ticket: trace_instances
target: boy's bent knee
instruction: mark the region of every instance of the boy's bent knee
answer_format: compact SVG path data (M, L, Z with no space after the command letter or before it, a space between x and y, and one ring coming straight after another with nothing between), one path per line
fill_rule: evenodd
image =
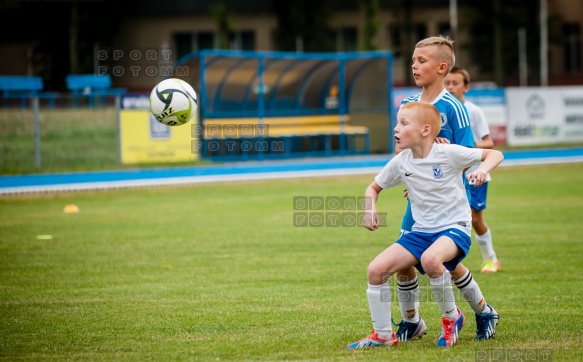
M439 259L436 255L429 253L424 253L421 257L421 264L423 268L430 277L433 273L441 271L444 267L443 268L443 263L440 258Z
M382 284L387 281L389 277L393 274L386 266L380 264L374 261L369 264L367 271L367 275L368 283L374 285L378 285Z

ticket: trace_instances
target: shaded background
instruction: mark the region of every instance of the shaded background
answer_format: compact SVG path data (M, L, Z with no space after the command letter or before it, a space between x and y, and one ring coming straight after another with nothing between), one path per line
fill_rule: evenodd
M97 72L96 52L100 49L124 49L126 56L132 48L173 49L172 62L193 51L212 48L223 49L304 51L347 51L381 49L394 51L395 57L395 86L412 86L409 58L415 43L426 36L444 34L454 37L459 64L471 70L473 81L490 82L498 86L520 85L520 49L523 49L527 85L541 85L541 3L547 6L548 85L583 84L581 41L582 37L583 1L555 0L528 1L524 0L455 1L457 17L451 18L451 0L416 1L406 0L293 0L285 1L249 0L244 2L231 0L182 0L161 2L152 0L115 2L110 0L93 1L3 0L0 4L3 30L0 34L0 75L41 75L47 90L66 90L64 79L69 74ZM127 63L119 64L126 69L125 76L113 77L114 85L136 91L146 91L152 83L137 80L141 75L130 77ZM520 44L519 33L524 33L524 42Z

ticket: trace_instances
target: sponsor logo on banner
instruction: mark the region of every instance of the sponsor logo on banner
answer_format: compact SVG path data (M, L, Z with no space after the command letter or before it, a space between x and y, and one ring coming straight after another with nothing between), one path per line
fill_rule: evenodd
M527 112L529 119L534 121L546 118L545 117L545 103L542 97L537 94L532 94L527 100L526 104Z
M150 106L149 99L149 95L145 94L138 94L134 95L125 95L121 97L121 109L138 109L149 110Z
M569 132L565 135L568 137L577 137L583 135L583 95L576 95L574 96L565 96L563 100L566 110L564 121L567 128L569 128Z
M155 118L153 114L149 113L150 138L153 140L168 140L171 136L171 128L161 123Z

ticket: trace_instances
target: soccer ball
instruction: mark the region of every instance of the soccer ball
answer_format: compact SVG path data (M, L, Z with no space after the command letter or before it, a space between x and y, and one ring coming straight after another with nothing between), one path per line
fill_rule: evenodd
M198 107L197 95L193 88L186 82L182 80L174 78L170 78L162 81L155 86L151 92L150 97L150 110L155 117L157 121L168 126L175 126L182 125L188 122L196 112Z

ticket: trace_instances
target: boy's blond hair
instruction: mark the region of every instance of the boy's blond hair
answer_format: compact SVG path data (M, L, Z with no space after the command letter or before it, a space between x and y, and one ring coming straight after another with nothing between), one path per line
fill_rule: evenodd
M418 101L406 103L399 108L402 109L410 109L415 112L415 116L414 121L418 122L422 126L428 124L431 128L431 135L433 139L435 138L440 131L441 127L441 117L439 112L433 104L426 102Z
M444 76L447 75L454 65L455 63L455 54L453 46L454 41L446 36L439 35L426 38L418 42L415 47L418 48L433 45L437 45L438 50L436 54L436 58L438 62L442 62L447 64L447 70Z

